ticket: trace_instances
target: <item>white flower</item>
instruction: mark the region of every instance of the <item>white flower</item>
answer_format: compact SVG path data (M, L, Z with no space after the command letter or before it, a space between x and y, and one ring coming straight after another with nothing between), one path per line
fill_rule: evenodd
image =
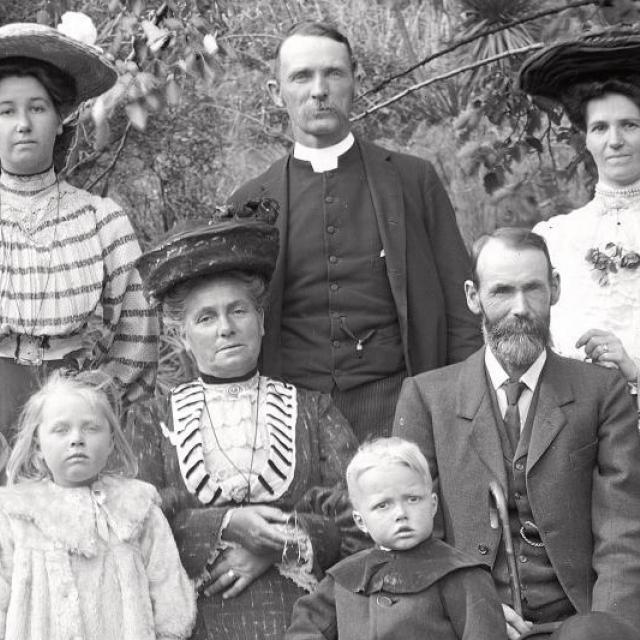
M217 42L215 35L211 34L207 34L203 39L203 45L205 50L208 54L212 56L217 53L219 48Z
M97 30L93 23L92 18L81 12L66 11L61 18L61 23L57 26L57 30L63 34L69 37L88 45L94 46L97 39Z

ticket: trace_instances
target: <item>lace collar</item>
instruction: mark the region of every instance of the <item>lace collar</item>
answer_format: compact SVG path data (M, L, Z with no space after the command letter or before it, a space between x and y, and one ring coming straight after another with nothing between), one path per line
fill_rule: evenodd
M47 170L40 173L28 175L20 175L14 174L4 171L0 173L0 186L3 190L20 195L26 196L35 195L49 188L55 184L57 179L53 166Z
M601 205L603 214L633 208L640 208L640 180L620 189L603 184L602 182L598 183L595 189L594 201Z

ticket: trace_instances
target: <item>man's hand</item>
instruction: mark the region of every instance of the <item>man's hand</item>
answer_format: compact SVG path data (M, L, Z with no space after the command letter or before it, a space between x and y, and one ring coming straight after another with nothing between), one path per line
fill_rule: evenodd
M223 532L221 539L238 543L257 556L275 552L281 553L285 543L285 535L277 530L272 524L283 524L287 522L289 515L277 508L264 505L252 505L235 509L232 514L228 525Z
M237 596L255 580L270 568L279 558L277 552L261 556L257 555L242 547L227 548L216 560L211 571L211 580L203 593L208 597L222 591L222 597L225 599Z
M528 631L533 627L533 623L525 620L510 607L506 604L502 604L503 612L505 618L507 634L509 640L517 640L524 633Z

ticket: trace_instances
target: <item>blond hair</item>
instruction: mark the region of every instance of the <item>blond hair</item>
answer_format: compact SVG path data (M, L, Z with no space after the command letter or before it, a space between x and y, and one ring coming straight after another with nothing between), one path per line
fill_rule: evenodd
M110 401L108 394L113 385L112 379L105 375L92 374L90 380L80 377L71 377L60 371L55 371L47 380L40 389L31 395L20 414L15 442L6 469L8 485L26 481L39 480L52 477L37 443L37 431L41 423L44 405L49 397L67 394L78 396L91 405L96 414L101 415L109 425L113 439L113 450L102 473L132 477L137 476L137 462L134 454L122 431L117 415L117 411Z
M431 488L433 483L427 460L415 443L398 437L387 437L365 442L361 445L348 466L346 472L346 479L349 496L353 502L357 487L358 478L366 471L373 469L389 463L399 464L407 467L420 475L424 480L427 486Z

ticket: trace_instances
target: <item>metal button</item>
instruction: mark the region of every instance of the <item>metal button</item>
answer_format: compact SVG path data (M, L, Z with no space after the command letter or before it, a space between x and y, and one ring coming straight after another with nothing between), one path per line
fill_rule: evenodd
M518 461L517 463L516 461L515 468L516 470L520 471L524 470L524 465L522 462Z
M528 559L526 556L522 555L521 554L518 558L521 563L525 563L529 560Z
M337 263L338 259L336 256L330 256L329 258L329 262L333 264Z
M335 349L336 348L340 347L340 341L336 340L332 341L332 345Z
M522 497L520 492L518 491L517 490L514 494L515 499L520 499Z
M330 284L330 290L332 291L336 291L339 289L339 285L335 283L331 283L333 284Z
M331 225L329 225L326 230L330 234L334 234L336 230L335 226Z
M331 196L327 196L326 198L325 196L325 202L329 204L333 203L335 199L335 198Z
M384 607L388 607L392 606L395 602L391 597L384 595L379 594L376 599L378 605Z
M483 544L479 544L478 546L478 550L481 555L487 555L489 551L489 547L487 545Z

